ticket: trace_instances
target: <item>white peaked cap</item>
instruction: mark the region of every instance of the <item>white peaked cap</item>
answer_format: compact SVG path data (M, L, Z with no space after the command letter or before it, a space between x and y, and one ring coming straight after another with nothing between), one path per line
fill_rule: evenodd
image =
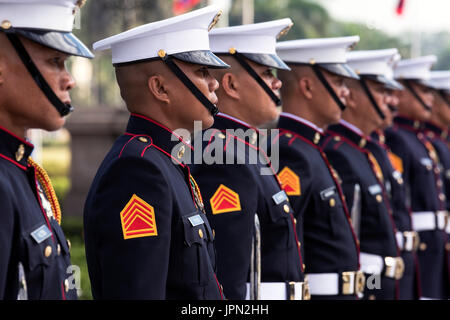
M70 55L75 55L88 58L93 58L93 54L89 50L76 36L71 33L73 27L75 15L87 0L0 0L0 31L3 31L20 35L50 48L55 49Z
M427 85L433 88L440 90L444 90L449 91L450 89L450 70L446 70L448 71L431 71L430 74L430 78L426 81Z
M403 86L398 82L393 79L392 65L397 58L398 52L397 48L389 48L391 49L353 51L347 53L347 64L360 76L365 76L365 77L384 84L390 89L395 90L402 90Z
M7 20L13 28L28 28L46 30L67 32L71 32L73 27L75 14L79 8L83 5L85 1L73 0L0 0L0 23L4 24Z
M408 59L401 60L396 63L394 67L394 79L400 79L423 80L428 80L430 76L430 70L433 64L437 61L437 57L434 55L425 56L416 58Z
M358 42L359 42L359 36L352 36L348 37L326 38L308 39L304 39L278 42L276 48L278 54L285 62L292 63L313 64L317 63L319 64L338 63L342 64L347 62L346 56L346 52Z
M374 50L352 51L347 53L347 62L350 67L355 70L356 73L360 75L380 75L387 76L392 70L390 65L398 51L395 47L394 49Z
M215 29L210 32L210 40L211 50L215 53L233 53L237 52L242 54L247 58L255 62L275 68L286 69L290 68L276 55L276 43L277 39L285 34L289 31L293 24L290 18L276 20L267 22L243 25Z
M287 64L295 64L318 65L330 72L341 76L356 79L360 79L351 68L347 66L346 52L354 46L360 40L359 36L350 36L348 37L325 38L309 39L303 39L288 41L278 42L276 48L278 54Z
M218 67L226 66L226 64L210 52L209 39L208 32L216 23L221 12L217 6L210 6L164 20L143 25L99 41L93 44L94 51L112 50L112 64L132 62L160 57L164 57L166 54L187 62Z

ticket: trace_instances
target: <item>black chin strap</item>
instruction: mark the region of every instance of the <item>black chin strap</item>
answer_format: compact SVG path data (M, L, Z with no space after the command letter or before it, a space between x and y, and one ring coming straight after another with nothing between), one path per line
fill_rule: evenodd
M3 30L17 53L20 58L35 82L45 95L47 98L57 110L60 114L63 117L67 115L73 111L73 107L69 104L66 104L59 99L54 92L40 72L31 58L17 35L14 33L12 28L7 30Z
M399 110L397 108L390 104L388 104L388 107L391 112L396 112Z
M209 111L214 117L219 111L216 105L210 102L206 97L195 85L184 73L176 64L173 60L169 55L165 55L165 56L161 58L165 63L178 78L192 93Z
M367 84L365 79L362 76L360 79L360 83L362 87L370 101L372 105L375 109L380 118L384 120L385 119L385 115L384 114L380 108L378 104L374 98Z
M236 51L235 52L230 54L241 64L241 65L256 81L264 90L267 93L277 106L280 106L282 102L281 100L264 81L256 72L246 61L244 56Z
M404 80L404 84L405 86L413 95L419 102L427 111L431 111L431 107L427 105L414 89L411 84L409 80Z
M344 111L346 108L345 104L340 100L336 93L327 80L324 75L319 65L315 64L310 66L312 67L312 68L317 77L332 97L341 110Z

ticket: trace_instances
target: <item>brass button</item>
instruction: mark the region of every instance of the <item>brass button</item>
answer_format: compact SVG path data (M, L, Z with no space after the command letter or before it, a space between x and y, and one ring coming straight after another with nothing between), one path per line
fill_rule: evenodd
M440 178L437 182L437 186L440 187L444 186L443 185L442 179L441 181Z
M203 238L203 235L204 237L202 229L199 229L198 233L200 238L204 239Z
M334 198L331 198L329 201L329 203L330 207L334 207L336 204L336 202Z
M47 246L44 251L44 254L46 258L49 258L51 256L52 252L52 248L51 246Z
M178 158L182 158L184 155L185 151L185 147L184 145L182 146L181 147L178 152Z
M69 239L66 240L69 251L71 248L71 243Z
M215 229L212 229L213 240L214 238L215 240Z
M68 279L65 279L64 284L65 292L68 292L69 290L69 283Z
M253 132L251 137L250 142L251 144L255 144L257 140L257 133L255 132Z
M402 178L401 177L397 179L397 181L399 185L403 185L404 182Z
M450 251L450 243L446 243L445 247L447 251Z
M309 64L312 65L316 64L316 62L314 58L312 58L309 60Z
M376 300L376 299L375 295L369 295L368 299L371 300Z
M20 144L17 151L16 150L15 157L17 162L19 162L23 159L25 152L25 148L23 144Z
M288 138L292 138L292 134L291 133L287 133L284 135Z
M10 21L8 20L4 20L1 24L2 29L6 30L11 28L12 25Z
M421 243L420 244L419 248L421 251L425 251L427 248L427 244L423 242Z
M383 202L381 201L383 200L381 195L379 193L376 197L376 201L379 203Z
M225 134L221 133L219 133L218 136L220 139L225 139L226 138Z
M441 201L445 201L446 199L446 198L445 194L441 193L439 194L439 198Z
M339 136L335 136L334 139L336 141L340 141L341 139L341 137Z
M303 271L305 271L306 267L306 265L304 264L301 266L303 267Z
M59 243L57 246L57 254L60 255L61 253L61 247Z
M138 140L144 143L148 143L148 139L144 137L143 138L142 136L138 138Z
M301 242L299 241L297 241L297 244L300 249L301 246Z
M288 205L286 203L283 207L283 210L287 213L291 212L290 211L290 209Z
M367 142L366 139L362 138L359 143L359 147L364 148L365 147Z
M166 56L166 54L165 50L162 49L158 51L158 55L161 59L162 58Z
M313 139L314 144L318 144L320 140L321 137L319 133L317 131L314 136L314 141Z
M294 225L297 225L297 220L298 219L294 218Z

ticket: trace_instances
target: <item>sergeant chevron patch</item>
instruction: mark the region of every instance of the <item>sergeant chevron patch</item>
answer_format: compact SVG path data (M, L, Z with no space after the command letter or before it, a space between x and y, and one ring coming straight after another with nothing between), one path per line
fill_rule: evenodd
M401 158L393 153L389 151L388 153L389 159L392 165L395 170L401 173L403 173L403 163Z
M301 187L300 180L299 176L288 167L285 167L279 172L278 177L281 183L282 187L285 191L287 195L294 195L298 196L301 195Z
M229 188L221 184L211 198L210 201L212 212L213 214L217 214L236 211L240 211L241 209L239 194L235 192Z
M139 238L139 237L156 236L158 235L157 230L154 208L135 194L133 195L120 214L123 233L124 239Z

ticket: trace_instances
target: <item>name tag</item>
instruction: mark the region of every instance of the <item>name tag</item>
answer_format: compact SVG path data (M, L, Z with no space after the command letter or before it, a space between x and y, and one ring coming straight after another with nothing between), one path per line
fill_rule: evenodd
M41 226L35 230L30 234L35 241L39 244L51 236L51 232L46 225L43 225Z
M333 185L333 187L328 188L320 192L320 196L322 200L325 200L330 197L336 194L336 189Z
M277 205L287 200L287 196L284 190L283 190L272 196L272 197L274 201Z
M190 217L188 219L193 227L197 226L198 225L204 224L204 222L201 216L197 214L197 215Z
M421 157L420 162L423 166L427 167L427 168L432 166L432 164L433 164L431 159L427 158L422 158Z
M379 184L374 184L376 185L369 186L369 188L368 189L370 194L373 195L381 193L382 190Z

